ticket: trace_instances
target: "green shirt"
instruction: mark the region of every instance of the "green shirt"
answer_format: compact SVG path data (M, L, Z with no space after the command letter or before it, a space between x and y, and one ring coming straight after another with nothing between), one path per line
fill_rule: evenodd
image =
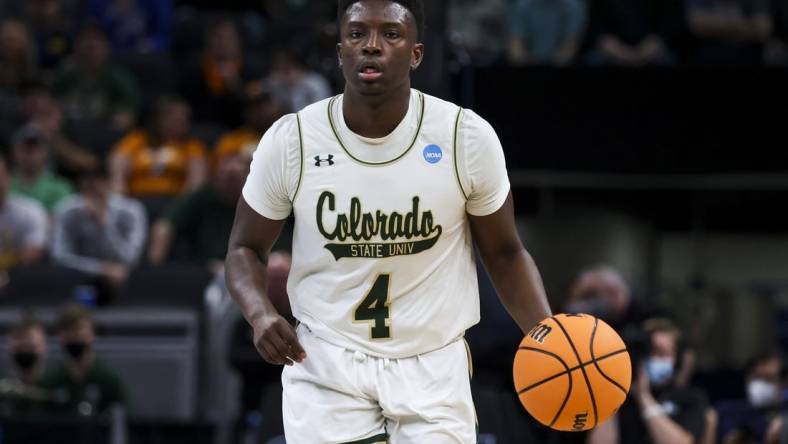
M73 194L73 187L65 180L48 173L43 173L34 183L27 183L23 181L19 175L13 175L10 188L13 193L34 199L43 205L50 214L58 202L63 198Z
M115 111L124 110L135 112L140 106L140 93L138 85L134 77L126 70L119 66L108 64L95 75L90 75L83 73L76 68L63 71L56 79L53 86L53 94L63 102L66 116L73 120L99 120L109 119Z
M51 404L51 413L62 413L86 416L95 415L105 412L114 405L118 404L128 407L128 398L126 389L119 377L108 367L97 361L87 373L85 380L78 382L73 380L62 363L48 371L42 377L40 383L41 387L52 390L57 398L63 402Z
M190 248L191 257L200 261L223 260L227 253L227 244L233 225L235 214L235 205L223 202L211 185L206 185L175 201L165 213L164 218L173 224L177 238L186 241ZM289 250L291 239L289 227L285 227L273 249L275 250L284 249Z
M186 241L190 248L191 256L200 261L223 260L227 251L227 243L233 225L235 209L233 205L222 202L212 186L206 185L176 200L167 210L164 217L173 224L177 238Z

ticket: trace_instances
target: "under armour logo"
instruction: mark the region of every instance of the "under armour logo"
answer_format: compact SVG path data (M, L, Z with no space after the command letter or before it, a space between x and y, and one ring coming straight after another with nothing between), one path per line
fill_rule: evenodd
M315 162L315 166L320 167L325 163L327 162L328 166L333 166L335 162L334 161L334 155L330 154L329 154L326 159L321 159L319 155L314 157Z

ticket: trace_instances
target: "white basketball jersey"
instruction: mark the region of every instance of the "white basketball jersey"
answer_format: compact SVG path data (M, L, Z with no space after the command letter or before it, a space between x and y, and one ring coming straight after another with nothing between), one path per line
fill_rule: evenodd
M460 336L479 320L478 287L466 206L466 188L459 174L460 163L456 158L458 129L463 110L457 106L413 90L410 112L418 113L406 144L390 157L372 161L360 158L341 134L341 95L312 105L297 114L301 168L292 203L295 220L292 270L287 284L294 316L326 341L374 355L393 358L412 356L440 348Z

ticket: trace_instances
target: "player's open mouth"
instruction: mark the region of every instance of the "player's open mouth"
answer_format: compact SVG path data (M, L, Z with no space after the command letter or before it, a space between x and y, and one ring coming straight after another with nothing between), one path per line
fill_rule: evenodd
M362 81L371 82L377 80L382 76L382 72L378 66L372 65L364 65L359 72L359 75Z

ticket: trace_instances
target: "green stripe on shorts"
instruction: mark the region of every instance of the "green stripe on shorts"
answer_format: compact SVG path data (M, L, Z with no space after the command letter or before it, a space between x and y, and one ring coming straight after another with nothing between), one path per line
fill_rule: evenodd
M386 443L388 437L386 433L384 433L372 437L360 440L349 442L343 444L369 444Z

